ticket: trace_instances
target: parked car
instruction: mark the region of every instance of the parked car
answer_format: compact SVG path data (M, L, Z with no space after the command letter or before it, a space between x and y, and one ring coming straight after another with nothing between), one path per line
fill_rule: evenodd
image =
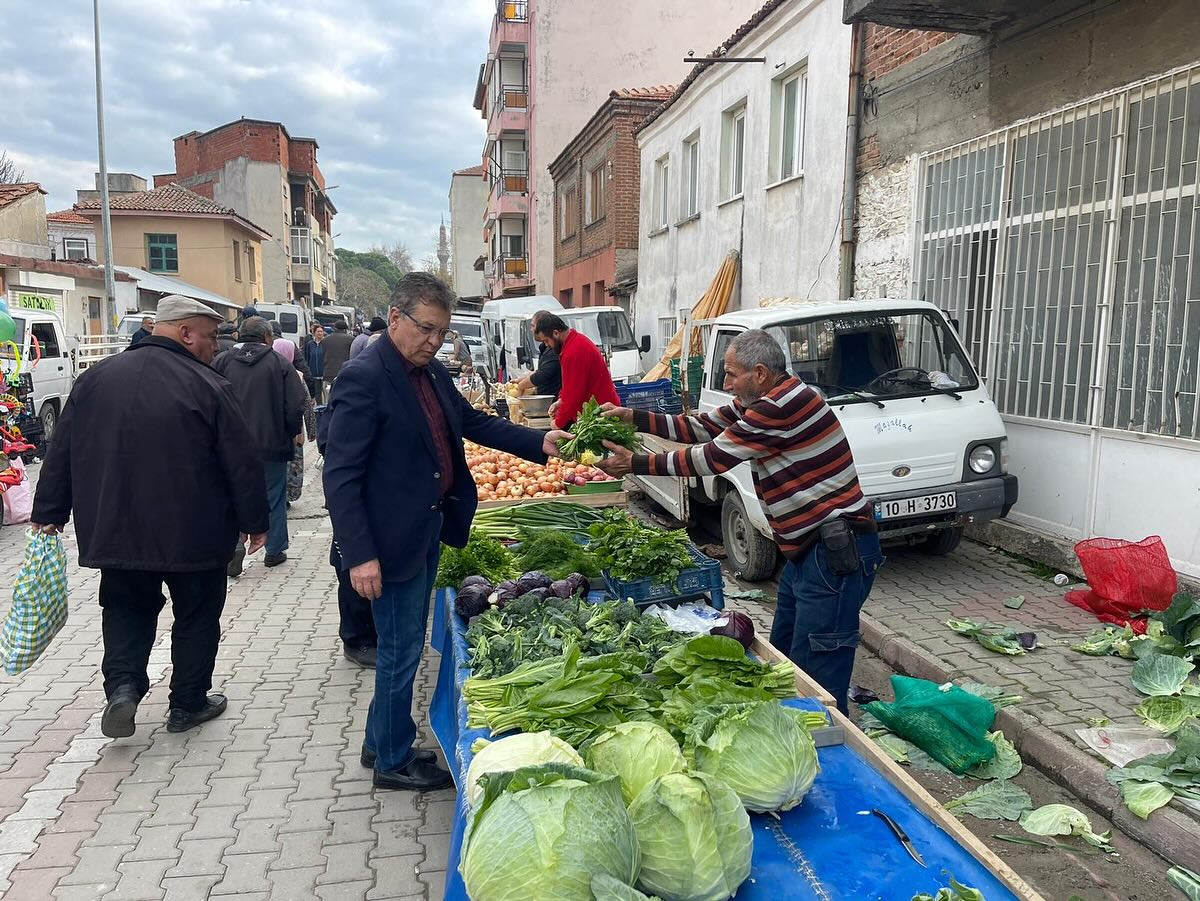
M288 338L299 347L304 336L309 335L311 319L308 310L300 304L278 304L260 303L255 306L259 316L269 321L278 321L282 332L282 337Z
M923 301L886 300L815 302L728 313L718 319L695 324L706 336L705 365L699 390L699 410L707 412L732 402L724 387L724 355L731 341L746 329L764 328L783 345L793 374L823 393L842 425L854 455L862 490L873 503L882 540L905 540L935 554L948 554L958 546L965 523L1004 518L1018 499L1017 478L1007 472L1007 437L1004 425L950 320L936 307ZM777 552L771 528L753 487L751 467L747 462L720 476L695 479L635 476L627 477L678 519L687 521L693 504L720 508L723 537L732 567L751 580L767 578L774 570ZM645 435L646 451L654 453L677 449L680 444Z
M53 312L18 309L9 311L16 326L15 342L20 350L23 372L31 373L34 411L41 420L45 441L51 440L57 420L64 407L74 379L72 349L61 320ZM6 374L11 374L17 365L11 352L0 351L0 364Z

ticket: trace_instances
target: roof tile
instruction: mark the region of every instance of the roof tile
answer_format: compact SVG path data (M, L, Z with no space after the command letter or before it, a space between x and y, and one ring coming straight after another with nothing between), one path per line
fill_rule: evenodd
M92 220L70 209L48 213L46 219L50 221L65 223L85 225L92 226Z
M20 183L0 184L0 208L35 192L46 193L37 182L22 182Z
M175 183L171 183L149 191L109 195L110 209L114 211L213 215L230 216L260 232L266 232L232 209L221 205ZM79 202L74 205L75 211L99 211L101 202L97 199Z

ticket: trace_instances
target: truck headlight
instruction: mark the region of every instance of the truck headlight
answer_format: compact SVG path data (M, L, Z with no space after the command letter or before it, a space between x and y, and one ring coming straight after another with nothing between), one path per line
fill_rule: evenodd
M967 460L972 471L980 475L988 473L995 467L997 460L997 454L992 446L983 444L972 449Z

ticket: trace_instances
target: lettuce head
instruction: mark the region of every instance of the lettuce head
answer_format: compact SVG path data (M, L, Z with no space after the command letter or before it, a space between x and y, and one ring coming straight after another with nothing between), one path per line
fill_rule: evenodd
M685 771L686 763L678 744L665 728L653 722L636 721L615 725L601 734L585 748L586 767L596 771L616 775L619 779L626 804L631 804L644 787L659 776Z
M475 747L475 755L468 770L466 788L468 803L473 807L478 804L483 792L480 780L485 773L512 771L524 767L547 763L561 763L584 767L584 761L571 745L548 732L518 733L493 741L480 740Z

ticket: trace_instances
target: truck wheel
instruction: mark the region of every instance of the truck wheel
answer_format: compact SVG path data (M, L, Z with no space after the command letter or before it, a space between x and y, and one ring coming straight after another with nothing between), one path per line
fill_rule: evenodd
M43 444L48 445L52 439L57 419L57 411L53 403L48 402L43 405L40 415L43 431Z
M948 555L954 551L960 543L964 532L960 527L939 530L927 538L918 545L922 551L931 555L942 556Z
M725 496L722 506L722 535L729 561L742 578L748 581L760 581L771 576L775 568L777 549L774 542L762 536L749 520L740 497L735 490L730 490Z

